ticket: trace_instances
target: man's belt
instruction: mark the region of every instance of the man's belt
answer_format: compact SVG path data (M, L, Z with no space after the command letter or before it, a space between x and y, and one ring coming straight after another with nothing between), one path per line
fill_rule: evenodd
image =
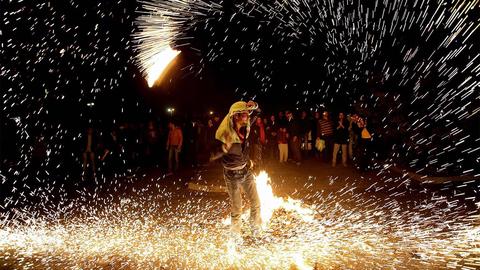
M226 170L231 171L239 171L245 169L247 167L247 163L246 163L243 165L239 166L230 168L226 167L224 167Z

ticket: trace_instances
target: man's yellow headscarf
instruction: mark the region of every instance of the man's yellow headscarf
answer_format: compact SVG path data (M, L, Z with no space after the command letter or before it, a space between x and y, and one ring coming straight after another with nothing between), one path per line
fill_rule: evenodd
M237 133L234 128L233 116L238 113L246 111L250 113L258 108L258 104L253 102L238 101L233 104L230 108L229 112L222 121L217 130L215 136L216 139L224 143L242 143ZM250 128L250 118L247 124L247 133L246 137L247 139L249 134Z

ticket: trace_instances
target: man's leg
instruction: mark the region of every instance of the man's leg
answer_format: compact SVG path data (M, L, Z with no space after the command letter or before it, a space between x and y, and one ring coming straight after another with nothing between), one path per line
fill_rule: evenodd
M278 144L279 153L278 158L279 156L279 161L282 162L283 160L283 155L282 144Z
M342 164L345 168L347 165L347 144L343 144L341 145L342 147Z
M179 151L175 148L174 152L175 154L175 171L178 171L179 165Z
M250 203L250 225L253 231L257 231L261 229L261 225L262 223L261 218L260 205L260 201L256 187L255 179L251 171L248 171L242 184L244 190Z
M335 142L333 149L332 165L334 168L336 165L337 155L340 148L340 144L336 144Z
M297 148L296 146L297 152L297 162L301 162L302 160L301 142L299 141L297 141Z
M288 158L288 145L286 144L279 144L280 158L280 162L286 162Z
M289 153L288 146L287 144L284 144L284 161L287 162Z
M231 213L231 230L233 233L240 234L241 232L241 215L242 205L241 192L240 185L238 179L235 179L234 175L232 175L224 170L224 177L228 193L230 199Z
M290 152L293 152L294 144L292 139L289 139L288 142L287 148L288 148Z
M332 157L334 145L334 142L332 136L329 136L327 140L327 144L326 144L328 147L327 155L327 159L331 159Z
M295 141L297 142L293 142L292 153L294 161L298 163L301 162L301 144L300 140Z
M328 152L331 151L329 144L328 146L328 141L327 137L325 137L323 138L325 145L325 146L323 150L321 155L323 160L323 161L328 163L330 161L328 157Z
M95 159L95 154L92 152L91 151L89 158L90 158L91 165L92 165L93 175L95 178L96 174L96 170Z
M353 147L354 135L350 135L348 146L348 155L351 161L352 159L353 161Z
M168 151L168 171L170 174L173 170L173 153L174 155L173 151L174 151L172 146L169 146Z

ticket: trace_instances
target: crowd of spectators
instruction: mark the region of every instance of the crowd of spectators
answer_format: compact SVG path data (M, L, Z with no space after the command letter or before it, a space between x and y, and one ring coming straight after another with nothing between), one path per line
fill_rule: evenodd
M89 125L73 123L58 124L30 129L23 129L22 120L2 118L0 137L0 169L4 175L17 175L23 178L22 172L26 172L35 179L50 178L70 179L81 175L85 178L99 176L104 177L131 175L138 169L157 167L170 174L188 167L202 166L209 163L209 156L216 144L215 133L223 116L212 113L203 117L178 118L173 115L142 121L114 121L114 125L93 121ZM348 166L363 170L370 170L375 166L399 166L430 175L460 175L477 163L474 156L469 156L456 144L466 138L465 133L451 134L448 129L449 122L429 122L429 128L415 129L404 114L392 114L387 117L379 112L386 111L389 106L368 111L362 107L354 108L356 113L327 110L313 111L296 111L284 110L273 113L265 111L252 116L250 138L251 159L260 167L272 162L301 165L306 159L314 159L330 166ZM474 125L464 127L472 132L476 130Z
M100 171L107 176L125 173L140 167L159 167L165 169L168 174L173 174L185 167L194 167L208 164L210 155L216 143L215 133L223 116L213 115L204 119L190 119L182 121L170 120L165 123L158 121L150 121L145 124L124 123L109 130L87 127L79 139L83 176L95 176ZM302 111L298 113L288 110L272 114L253 115L249 139L252 160L259 168L272 162L297 164L299 167L305 159L315 159L335 167L340 159L342 166L354 166L361 170L370 170L372 157L371 150L372 132L369 128L365 119L355 114L347 115L342 112L332 114L328 111L314 112Z

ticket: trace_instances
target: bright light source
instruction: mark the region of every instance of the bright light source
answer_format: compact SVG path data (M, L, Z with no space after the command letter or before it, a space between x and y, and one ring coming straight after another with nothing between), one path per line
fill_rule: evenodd
M209 114L212 115L215 113L212 111L210 111Z
M167 112L172 113L176 110L173 108L167 108Z
M88 107L93 107L95 104L92 102L88 103L87 104Z
M180 52L169 47L166 47L148 61L151 63L147 66L151 66L150 67L147 72L147 78L148 86L151 87L154 85L157 80L159 80L167 67Z

